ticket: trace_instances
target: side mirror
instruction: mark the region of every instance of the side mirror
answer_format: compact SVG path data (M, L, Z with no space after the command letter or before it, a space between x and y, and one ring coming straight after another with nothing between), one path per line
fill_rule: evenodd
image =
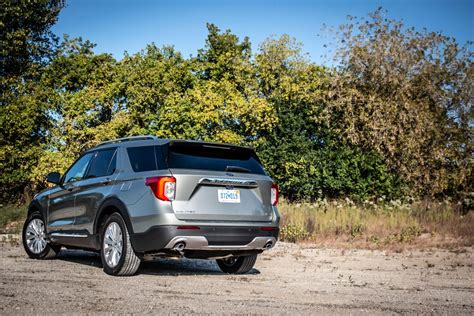
M59 172L51 172L49 173L48 174L46 180L51 183L56 184L60 184L61 180L61 176Z

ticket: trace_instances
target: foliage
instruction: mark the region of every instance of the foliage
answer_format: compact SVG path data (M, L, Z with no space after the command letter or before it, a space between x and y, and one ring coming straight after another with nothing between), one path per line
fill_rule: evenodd
M50 27L56 22L57 16L64 3L60 0L39 0L35 1L1 1L0 8L0 114L0 199L16 200L22 194L27 199L31 198L28 189L30 182L31 169L44 151L41 145L46 141L46 135L51 124L47 114L50 107L48 100L48 88L37 81L43 68L47 64L55 49L56 38L50 31Z
M295 243L299 241L305 240L307 239L309 235L305 230L305 229L299 226L289 224L282 227L280 231L279 239L282 241L291 242Z
M269 173L277 181L286 199L315 201L319 199L349 197L360 202L381 197L395 199L408 192L414 196L455 196L472 191L472 52L440 34L407 30L398 22L383 20L381 11L376 11L365 24L352 21L341 27L344 41L338 52L338 67L328 68L312 63L302 51L302 45L287 35L265 40L253 54L249 38L240 39L229 30L223 31L213 24L208 24L208 35L204 46L195 57L185 58L172 47L150 44L139 53L116 60L110 54L94 54L94 45L86 40L65 37L58 45L49 30L63 4L59 1L18 2L7 4L2 14L2 27L8 26L1 40L8 41L24 33L22 55L10 53L2 41L2 54L15 57L2 60L2 71L11 75L2 77L0 159L0 195L3 200L31 199L31 193L45 186L44 177L48 171L64 171L81 152L104 140L132 135L151 134L166 138L180 138L231 143L254 146ZM366 228L355 223L348 228L353 236L361 234ZM21 9L36 14L35 19L17 12ZM17 31L20 24L25 27L25 31Z
M52 52L56 38L50 30L51 26L56 22L59 12L64 5L64 0L32 0L28 1L22 0L14 1L6 0L2 0L0 4L0 77L12 77L21 76L31 71L31 68L38 64L42 64L45 60Z
M327 69L310 64L301 53L301 45L287 36L283 36L279 39L270 39L263 43L261 51L256 58L261 90L273 105L277 114L278 123L257 148L268 170L277 181L284 195L291 200L300 199L314 199L325 196L329 197L352 196L359 199L380 195L395 196L399 193L399 179L387 170L382 157L375 152L363 151L356 146L346 143L334 133L335 127L326 121L325 112L328 106L324 98L328 91L330 75Z
M150 44L145 51L133 56L126 56L119 66L124 86L123 97L127 102L125 106L131 115L131 125L130 134L152 134L161 137L196 139L243 144L249 144L261 133L272 128L275 123L272 106L264 99L259 97L255 77L255 71L251 64L248 39L240 43L238 38L229 31L222 33L213 25L208 25L209 33L205 48L199 51L198 57L186 61L171 47L158 48Z
M474 121L473 103L474 91L473 52L466 47L460 47L455 40L438 33L405 28L402 22L385 19L381 8L365 19L348 18L350 23L340 27L340 45L336 59L340 62L329 89L327 113L337 133L367 151L375 151L381 155L389 168L401 176L418 195L429 196L444 194L452 195L458 192L473 192L472 175L474 146L472 136Z

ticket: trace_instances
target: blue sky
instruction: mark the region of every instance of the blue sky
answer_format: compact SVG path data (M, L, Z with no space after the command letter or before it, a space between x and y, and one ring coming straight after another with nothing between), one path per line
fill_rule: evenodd
M125 51L135 53L144 48L148 43L155 42L158 46L173 45L186 57L196 55L197 49L202 48L207 34L206 22L214 23L223 30L230 29L240 37L249 36L254 52L263 40L272 35L278 36L285 33L294 37L304 45L304 51L309 53L311 60L322 63L327 60L320 56L329 53L323 45L331 41L327 32L322 31L323 24L333 27L345 22L347 15L363 16L381 6L388 11L388 18L403 19L406 25L420 29L424 27L431 31L441 31L446 35L454 37L461 43L474 40L474 0L401 0L397 1L365 0L341 0L311 1L299 0L287 1L249 0L233 1L227 0L215 1L205 0L201 1L103 0L66 0L66 6L60 14L58 23L52 29L57 35L68 34L73 37L81 37L97 44L96 53L111 53L119 60Z

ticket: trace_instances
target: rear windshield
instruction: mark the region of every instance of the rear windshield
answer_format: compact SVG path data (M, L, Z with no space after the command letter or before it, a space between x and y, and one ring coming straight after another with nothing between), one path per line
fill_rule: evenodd
M206 170L236 172L242 172L265 175L266 174L258 158L252 149L232 146L203 144L199 143L184 143L173 143L167 147L167 164L169 168Z

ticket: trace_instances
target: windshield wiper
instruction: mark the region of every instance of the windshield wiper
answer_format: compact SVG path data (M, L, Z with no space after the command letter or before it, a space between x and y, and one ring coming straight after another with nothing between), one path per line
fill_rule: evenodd
M235 166L227 166L225 169L225 171L229 171L242 172L247 172L247 173L251 172L251 170L243 167Z

